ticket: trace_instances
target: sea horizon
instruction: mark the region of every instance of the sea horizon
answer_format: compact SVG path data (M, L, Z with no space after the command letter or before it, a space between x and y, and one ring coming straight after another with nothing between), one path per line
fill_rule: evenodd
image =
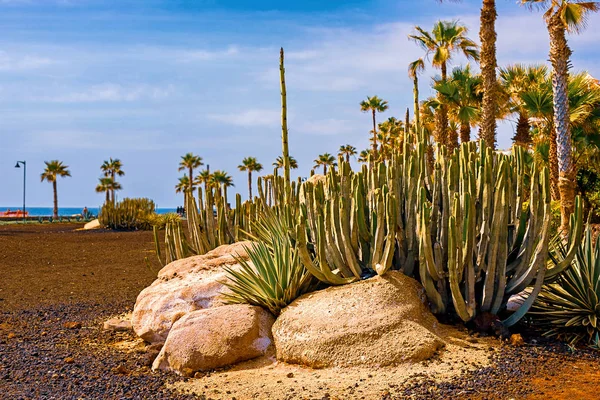
M44 216L44 217L53 215L53 207L26 207L26 210L29 214L29 216ZM84 207L59 207L58 212L58 216L72 216L81 215ZM162 208L156 208L156 214L163 214L171 212L176 212L177 208L175 207L166 207ZM11 211L17 211L22 210L22 206L6 207L0 205L0 212ZM99 207L87 207L89 212L97 217L99 211Z

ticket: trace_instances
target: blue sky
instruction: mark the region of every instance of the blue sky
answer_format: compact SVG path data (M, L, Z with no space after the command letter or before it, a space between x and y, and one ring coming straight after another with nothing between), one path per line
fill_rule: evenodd
M126 172L120 197L151 197L162 208L181 204L181 196L174 193L179 157L188 151L201 155L211 168L228 170L242 195L247 193L245 175L236 169L245 156L255 156L268 170L280 151L280 106L278 72L279 46L285 47L288 90L290 152L300 161L297 176L307 176L317 155L324 152L336 153L340 145L349 143L360 149L367 147L370 118L359 111L359 101L375 94L389 101L390 109L380 117L401 117L412 101L411 83L406 74L407 64L422 55L422 51L406 38L416 23L428 29L437 19L460 19L471 28L470 37L478 39L479 0L441 5L433 0L411 1L310 1L110 0L0 0L0 206L16 206L21 203L22 171L13 168L17 158L28 161L28 205L51 206L51 185L38 182L45 160L60 159L70 167L73 176L59 181L60 206L98 206L104 197L94 192L103 159L121 158ZM499 1L498 56L500 65L515 62L546 62L548 51L547 33L540 13L533 13L511 1ZM596 50L600 37L600 15L594 15L584 34L570 37L573 67L600 76L600 56ZM509 147L513 128L511 122L499 125L498 134L499 147ZM428 79L434 72L430 67L422 78L421 93L429 96Z

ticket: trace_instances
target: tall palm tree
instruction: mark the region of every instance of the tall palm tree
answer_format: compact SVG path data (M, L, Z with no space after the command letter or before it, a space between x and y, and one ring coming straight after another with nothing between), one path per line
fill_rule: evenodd
M53 189L53 217L58 219L58 206L57 183L57 177L70 177L71 175L68 166L64 165L62 161L57 160L53 160L49 162L45 161L46 166L44 170L41 175L41 181L47 180L45 181L52 183Z
M592 146L597 147L600 116L600 86L593 77L586 73L580 73L569 76L568 89L569 119L574 148L577 153L582 154ZM554 199L562 199L559 190L559 161L556 137L557 131L554 122L554 116L552 82L550 78L545 79L529 90L521 94L522 108L530 118L538 133L534 142L536 150L542 149L542 154L546 153L550 171L552 195Z
M323 174L326 175L328 166L336 166L337 164L335 160L334 156L328 153L324 153L324 154L319 155L317 159L314 160L315 165L314 168L321 166L323 167Z
M360 103L360 107L362 112L372 112L373 132L373 151L374 157L377 157L377 131L376 114L377 112L381 113L386 111L388 108L388 101L383 100L376 96L370 97L368 95L367 100L365 100Z
M465 67L458 67L454 68L449 78L445 81L438 81L434 84L434 88L438 93L438 98L448 107L450 116L453 121L460 124L460 136L461 142L465 142L470 141L470 137L471 127L479 120L481 103L481 77L477 75L472 75L469 64ZM452 136L452 140L448 141L447 145L450 153L458 146L458 137Z
M481 129L480 135L485 141L488 146L495 148L496 126L496 122L498 107L496 70L497 66L496 47L497 36L495 28L495 22L497 18L497 12L495 0L483 0L480 17L480 31L479 33L481 45L480 63L482 79L483 99L480 125Z
M346 162L350 163L350 158L351 156L355 156L357 153L357 151L355 147L349 144L348 144L340 146L338 153L338 156L343 157L345 157Z
M414 110L415 128L416 126L415 132L418 132L420 128L419 98L419 92L418 79L419 73L425 70L425 64L423 58L418 58L420 59L414 61L409 64L408 71L408 75L413 81Z
M175 187L176 191L176 193L180 193L184 192L184 193L188 191L190 187L189 176L185 175L179 178L178 179L178 183Z
M187 170L188 174L188 181L190 192L194 190L194 182L193 173L194 169L198 168L203 165L203 161L201 157L193 154L194 153L188 153L181 157L181 161L180 161L178 170L181 171Z
M272 165L276 168L278 169L283 168L284 164L284 161L282 156L278 156L275 161ZM297 169L298 165L297 161L293 156L289 156L290 166L291 169Z
M523 4L547 8L544 17L546 21L550 39L550 51L549 55L552 68L552 83L554 118L557 146L559 176L559 186L561 201L561 230L567 233L570 215L574 210L576 175L573 163L571 128L569 117L568 78L569 59L572 53L567 43L566 32L574 32L578 33L585 28L589 14L599 10L599 2L595 1L565 0L522 0Z
M258 163L257 159L254 157L247 157L243 159L242 164L237 167L241 171L247 171L248 173L249 200L252 200L253 196L252 195L252 172L260 172L263 168L262 164Z
M109 158L109 161L104 161L100 168L103 173L105 177L110 177L116 183L116 176L124 176L125 172L122 169L122 163L119 159L115 159ZM115 198L115 194L113 190L111 190L110 195L110 199L114 204Z
M430 33L419 26L415 27L416 34L409 35L409 39L411 39L426 51L426 56L431 56L432 67L441 69L441 80L446 82L448 64L455 53L460 53L469 59L479 60L479 53L477 44L467 36L468 32L468 28L457 21L437 21ZM436 120L436 141L440 144L446 144L448 124L448 114L446 106L442 104L437 111Z
M121 190L122 188L121 183L117 182L111 177L103 177L99 179L99 183L94 190L98 193L105 193L106 196L105 203L109 203L111 200L110 194L117 190Z
M531 125L529 121L529 116L521 98L521 94L534 90L541 83L547 81L548 71L547 66L537 65L512 64L499 70L499 83L503 93L507 98L508 113L517 114L518 116L515 135L513 138L514 144L526 148L532 144L531 131Z

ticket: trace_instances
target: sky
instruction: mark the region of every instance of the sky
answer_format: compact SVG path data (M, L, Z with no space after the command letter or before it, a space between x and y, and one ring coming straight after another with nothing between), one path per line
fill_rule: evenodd
M300 163L293 176L308 176L318 153L336 153L340 145L351 144L360 149L367 148L371 118L360 111L359 102L374 94L389 102L389 110L377 117L382 120L392 116L403 119L406 108L412 106L412 83L407 74L407 64L423 55L423 51L407 39L416 24L430 30L435 21L459 19L470 28L469 37L478 41L480 1L440 4L433 0L259 1L175 0L0 0L0 206L18 207L22 201L23 170L14 168L16 160L27 160L27 205L52 206L52 186L39 180L45 161L59 159L69 166L72 176L58 181L59 206L90 207L101 205L104 196L95 192L102 162L110 157L121 159L126 175L120 179L123 189L117 197L149 197L160 207L180 206L183 198L173 190L179 176L178 165L181 156L188 152L200 155L211 170L224 169L234 178L235 190L247 197L246 174L236 169L244 157L255 156L264 166L263 174L272 173L272 163L281 152L280 101L278 67L279 47L285 48L290 152ZM510 0L498 0L498 64L548 62L548 36L541 12L533 12ZM570 36L573 70L585 70L600 77L600 15L594 15L583 34ZM508 149L515 124L509 120L498 126L498 144ZM421 80L421 96L430 96L429 81L437 73L429 65ZM457 57L452 63L453 67L467 62Z

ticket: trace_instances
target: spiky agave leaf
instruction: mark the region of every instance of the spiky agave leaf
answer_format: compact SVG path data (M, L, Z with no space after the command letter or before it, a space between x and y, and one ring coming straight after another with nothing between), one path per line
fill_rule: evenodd
M580 244L571 266L562 273L555 282L544 286L533 307L530 314L539 325L546 330L544 336L555 337L566 340L573 346L584 339L590 346L598 345L600 330L600 235L593 244L591 227L587 225L584 239ZM567 252L564 241L556 240L551 243L551 262L556 265L560 263Z
M279 315L280 311L299 296L309 291L312 286L312 276L300 262L297 251L292 245L287 235L274 231L269 243L261 242L256 242L244 247L249 257L249 261L236 257L236 259L241 266L240 270L226 267L227 280L222 282L231 291L222 293L227 304L245 303L260 306L265 308L275 315Z

